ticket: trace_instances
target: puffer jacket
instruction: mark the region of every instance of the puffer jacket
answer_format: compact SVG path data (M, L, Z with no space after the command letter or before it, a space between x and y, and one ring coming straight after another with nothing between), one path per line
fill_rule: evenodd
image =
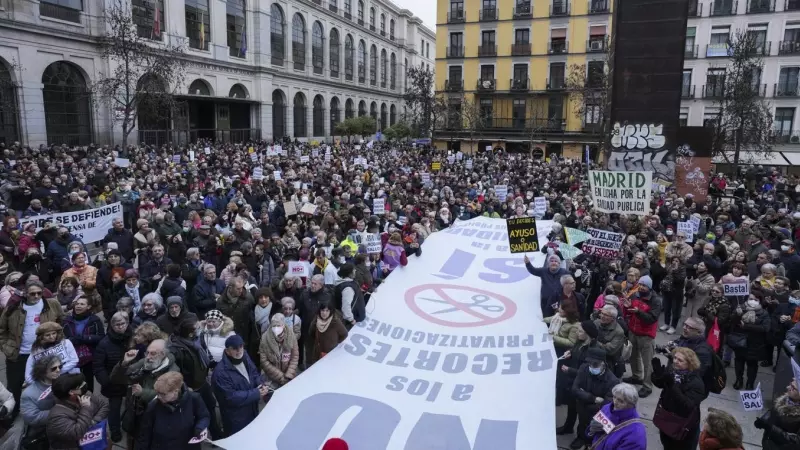
M683 376L681 383L675 382L675 376L672 370L668 369L664 369L661 373L653 373L651 378L654 385L662 390L659 400L659 404L667 411L674 413L680 417L687 418L696 411L695 422L689 425L691 431L700 425L700 413L699 411L701 403L707 396L705 386L702 378L698 371L690 372Z
M273 386L281 386L296 376L299 357L299 349L298 344L292 329L288 327L284 327L284 334L286 334L283 342L277 342L276 338L271 328L266 331L262 338L259 350L261 367L268 379L272 382Z
M26 320L26 310L18 303L13 303L10 301L9 305L0 316L0 347L8 360L12 361L16 361L19 355L23 332ZM61 323L64 316L62 309L57 299L45 299L42 311L39 318L39 323L52 322Z
M223 358L219 365L214 371L211 382L216 397L220 405L221 415L225 432L230 435L243 429L255 419L259 411L260 394L258 388L264 381L261 374L249 355L245 354L242 363L247 374L247 378L234 366L228 358Z
M571 323L565 320L564 321L558 331L558 333L553 336L554 345L563 349L563 351L570 350L578 340L578 322ZM550 323L554 316L544 318L545 323L550 324Z
M762 440L762 450L795 450L800 448L800 404L792 403L788 396L784 394L775 401L773 406L762 418L768 423L764 430Z
M86 408L58 399L49 414L46 427L50 450L80 450L79 441L94 424L107 418L109 413L109 407L108 400L101 396L96 394L92 396L90 407Z
M235 334L233 321L229 318L225 317L219 330L208 330L206 327L204 322L201 322L200 327L201 332L199 337L202 347L206 349L213 360L218 363L220 362L223 356L225 348L225 342L227 338Z
M598 433L593 436L593 450L647 450L647 430L643 421L630 424L607 435L604 433ZM615 410L612 402L602 406L601 410L613 423L617 425L630 420L641 419L636 407L622 410Z

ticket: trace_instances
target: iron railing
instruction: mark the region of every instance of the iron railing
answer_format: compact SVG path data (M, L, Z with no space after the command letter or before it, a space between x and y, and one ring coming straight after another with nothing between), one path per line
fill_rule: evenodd
M695 96L695 85L682 85L681 96L682 99L693 99Z
M785 83L778 83L774 84L774 97L797 97L800 92L797 78L793 82Z
M565 89L565 79L562 75L562 77L552 78L548 78L546 81L546 89L549 91L557 91Z
M531 55L531 43L516 43L511 45L511 49L510 51L512 56L527 56Z
M480 45L478 48L478 56L481 57L489 57L496 56L497 54L497 46L495 45Z
M529 90L530 82L529 78L512 78L509 83L510 91L525 92Z
M785 54L800 54L800 41L780 41L779 46L778 53L782 55Z
M769 13L775 11L775 0L749 0L747 4L746 13L748 14Z
M723 16L736 15L737 13L738 3L729 1L721 0L723 1L712 2L709 13L710 16Z
M698 2L700 0L692 0L689 4L688 17L703 17L703 4Z
M476 89L479 91L496 91L496 79L478 79L476 85Z
M452 10L447 13L447 23L460 23L465 22L466 19L464 10Z
M489 8L479 10L479 21L491 21L498 20L498 11L495 7L494 9Z
M548 42L548 53L553 54L560 54L568 52L568 41L564 40L559 40L557 41L552 41Z
M685 53L684 58L687 59L695 59L698 57L699 45L695 45L693 46L686 46L685 49Z
M532 18L533 6L529 3L519 3L514 7L513 14L513 19L519 19Z
M569 15L569 1L554 1L550 7L550 16L553 17L561 16L565 16Z
M586 41L586 52L603 52L607 50L607 41L605 37L600 38L596 38L590 39Z
M446 48L446 58L463 58L465 53L465 49L464 46L449 46L447 47Z
M461 79L457 79L459 80L445 80L445 85L444 90L448 92L458 92L462 91L464 86L463 84L463 80Z
M714 84L703 85L703 98L710 99L715 99L722 98L724 94L724 82L712 83Z
M607 0L589 0L589 4L588 8L589 14L596 14L605 13L609 12L609 5Z
M262 135L261 129L200 129L178 130L138 130L138 140L140 144L154 145L159 147L165 144L174 144L179 145L195 143L200 139L210 139L215 142L232 143L237 143L260 140Z

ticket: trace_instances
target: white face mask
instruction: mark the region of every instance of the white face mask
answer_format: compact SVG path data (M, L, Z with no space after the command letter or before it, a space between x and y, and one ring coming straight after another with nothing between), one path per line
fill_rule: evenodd
M790 246L783 245L782 247L781 245L781 250L785 252L788 252L790 250Z
M272 327L272 330L273 332L276 337L281 336L284 330L284 327L280 326L275 326L277 327Z
M346 262L346 258L343 256L342 256L338 258L339 263L344 264Z
M371 267L372 263L370 260L366 260L365 262L365 266L367 267Z

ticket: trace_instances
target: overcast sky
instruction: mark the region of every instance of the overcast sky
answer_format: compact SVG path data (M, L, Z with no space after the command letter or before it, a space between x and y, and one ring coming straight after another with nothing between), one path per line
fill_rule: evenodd
M403 8L410 10L413 14L422 19L423 22L431 31L436 32L436 16L437 0L393 0L393 2Z

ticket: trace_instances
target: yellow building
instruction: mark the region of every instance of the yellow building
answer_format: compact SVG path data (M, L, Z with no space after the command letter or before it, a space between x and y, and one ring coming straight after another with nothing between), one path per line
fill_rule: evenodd
M438 148L457 148L465 152L499 146L510 151L528 151L533 141L534 155L546 157L555 154L570 158L581 158L588 144L593 158L598 139L592 113L581 117L574 104L577 100L565 90L571 67L582 64L587 73L604 68L611 26L612 0L438 0L437 12L436 93L447 105L447 118L435 130L434 139Z

